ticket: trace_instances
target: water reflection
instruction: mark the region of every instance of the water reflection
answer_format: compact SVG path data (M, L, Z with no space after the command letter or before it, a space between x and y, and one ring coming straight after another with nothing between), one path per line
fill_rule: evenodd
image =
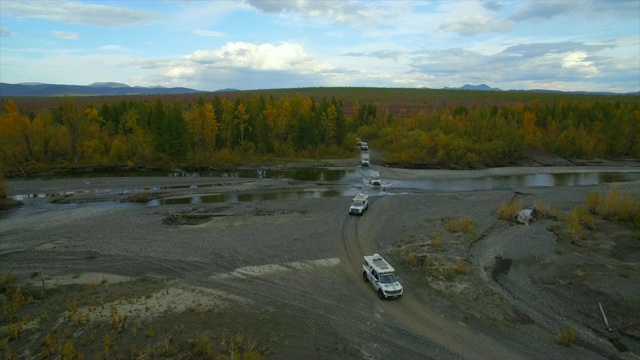
M319 168L277 169L262 168L258 169L239 169L227 171L223 170L215 170L195 172L173 172L168 174L169 177L209 177L232 178L246 178L269 179L277 179L290 178L294 180L305 181L338 181L343 179L349 175L355 174L356 170L350 169L329 169Z
M500 190L524 187L580 186L595 185L604 183L623 182L627 182L640 180L640 172L623 172L601 173L556 173L552 174L546 173L524 175L502 176L492 176L476 178L460 179L444 179L412 181L406 181L398 180L390 181L389 188L417 189L431 191L451 192L462 191L493 190Z
M304 169L250 169L227 172L212 171L204 173L191 173L184 176L233 177L247 177L252 176L262 178L289 178L305 181L342 181L346 186L340 191L326 189L259 191L252 193L228 193L156 200L151 201L149 205L191 204L264 201L291 200L351 195L356 191L363 191L362 183L358 179L365 181L365 191L374 191L374 187L369 186L368 175L359 175L357 171L349 169L342 170L306 168ZM382 187L375 187L383 192L378 194L419 191L436 192L455 192L489 190L502 190L529 187L582 186L606 183L640 181L640 171L628 172L604 172L546 173L504 176L491 176L461 179L405 180L384 179L384 170L382 170ZM210 188L215 184L205 184L195 185L189 184L135 188L114 188L54 193L15 194L9 196L15 200L34 205L45 202L50 198L77 195L85 192L94 194L125 194L139 192L151 192L170 189L187 189Z
M323 198L341 196L347 193L335 190L321 189L312 189L306 190L286 191L288 190L266 192L244 193L226 193L207 195L199 195L186 197L151 200L148 204L149 206L168 205L194 205L206 203L228 203L247 202L268 201L295 200L317 198Z
M239 178L274 179L287 178L304 181L337 181L356 173L356 169L339 169L317 168L304 168L276 169L269 168L249 169L240 169L224 170L216 169L204 171L141 171L119 172L92 171L88 172L77 172L65 174L58 174L34 177L30 179L37 179L39 178L48 180L53 179L84 178L121 177L206 177Z

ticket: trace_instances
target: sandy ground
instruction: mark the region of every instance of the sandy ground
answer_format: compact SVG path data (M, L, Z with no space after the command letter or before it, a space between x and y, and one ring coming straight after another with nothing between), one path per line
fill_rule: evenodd
M0 214L0 274L16 274L25 295L21 308L6 312L0 333L3 354L38 359L47 353L47 335L60 342L52 353L60 355L67 338L84 357L131 358L172 358L207 357L209 353L196 352L206 335L213 343L212 356L256 352L266 359L387 359L617 359L640 359L640 244L637 231L626 225L599 220L580 242L562 236L563 215L584 202L589 191L607 192L614 186L633 197L640 198L640 182L585 186L516 188L503 190L438 193L392 188L371 197L371 207L362 217L348 216L349 196L337 196L290 200L158 206L128 202L136 194L153 194L154 199L225 193L355 188L342 181L304 182L287 179L157 178L110 178L8 181L8 194L55 194L44 198L27 198L23 207ZM568 164L562 159L535 158L519 167L463 171L379 168L386 180L416 181L559 172L640 171L638 164L599 162ZM362 255L381 253L393 263L406 291L404 298L382 302L361 278ZM496 218L499 205L521 200L527 206L545 203L561 216L537 220L528 227ZM445 228L447 220L470 217L475 225L473 231L452 233ZM569 327L576 333L570 347L557 344L556 335ZM331 167L357 167L357 159L324 162ZM13 287L4 286L1 300L11 310ZM10 329L21 323L22 335L15 337ZM414 254L419 261L412 264L408 254ZM605 326L601 305L610 326ZM106 335L114 345L106 346Z

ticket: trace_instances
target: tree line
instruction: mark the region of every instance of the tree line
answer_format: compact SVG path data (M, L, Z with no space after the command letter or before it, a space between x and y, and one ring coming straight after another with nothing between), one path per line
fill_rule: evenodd
M194 103L184 104L157 99L153 101L125 97L110 104L80 106L74 96L61 97L57 107L26 113L11 99L4 102L0 115L0 166L7 175L37 170L46 166L62 167L87 166L165 167L177 165L193 169L215 166L230 166L255 161L355 156L357 138L370 142L374 148L383 150L383 161L397 166L462 168L509 165L523 158L526 149L535 149L570 158L640 158L640 100L605 96L598 98L560 97L542 102L535 100L522 104L431 107L409 115L392 113L388 105L349 99L349 106L336 97L316 99L301 94L276 96L261 92L242 95L235 98L201 97Z

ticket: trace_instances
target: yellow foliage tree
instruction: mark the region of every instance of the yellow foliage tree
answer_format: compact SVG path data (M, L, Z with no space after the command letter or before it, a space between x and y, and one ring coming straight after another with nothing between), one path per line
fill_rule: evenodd
M528 111L526 111L523 116L523 126L522 128L525 141L525 145L531 148L539 148L543 145L542 140L543 136L541 131L536 125L537 120L535 114Z
M5 106L5 113L0 119L0 145L2 145L2 152L1 156L6 164L18 165L22 163L33 159L32 140L33 139L31 121L25 116L21 114L14 100L10 99Z
M196 106L185 115L185 120L189 134L190 133L192 157L198 161L201 160L206 162L211 161L216 143L216 137L218 133L219 125L216 120L216 116L213 107L211 103L203 103Z

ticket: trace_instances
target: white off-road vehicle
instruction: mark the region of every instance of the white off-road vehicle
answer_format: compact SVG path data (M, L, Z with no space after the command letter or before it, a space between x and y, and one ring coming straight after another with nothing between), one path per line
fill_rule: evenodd
M380 173L377 171L370 171L370 176L369 183L374 186L380 186L381 184Z
M401 297L403 294L403 288L394 273L394 269L383 257L378 254L374 254L369 256L364 256L364 260L362 268L362 272L363 280L370 283L372 287L376 290L380 299L397 298Z
M370 164L369 158L369 154L365 153L364 152L361 156L361 165L364 166L369 166Z
M350 206L349 211L350 214L361 215L363 214L366 209L367 211L368 205L368 195L360 193L353 198Z

